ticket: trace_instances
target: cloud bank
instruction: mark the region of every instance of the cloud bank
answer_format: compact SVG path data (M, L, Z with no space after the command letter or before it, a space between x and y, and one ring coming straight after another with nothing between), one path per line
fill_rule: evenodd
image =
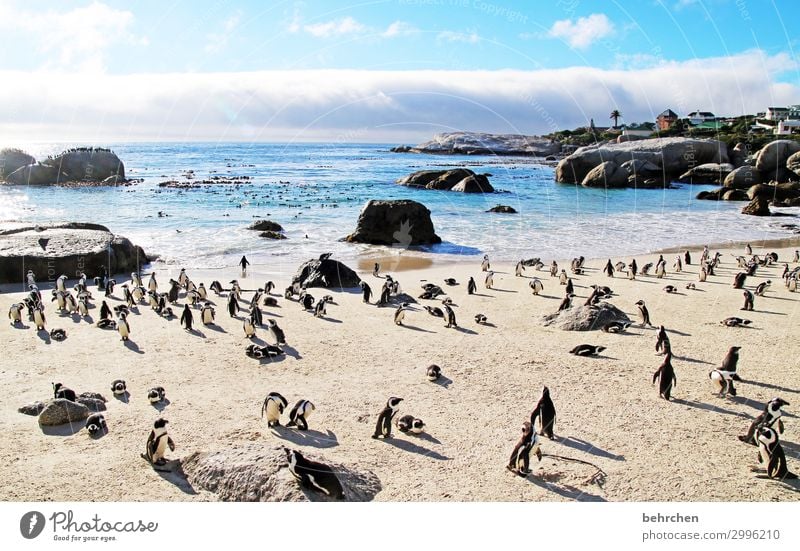
M529 71L391 71L333 70L115 75L96 73L0 72L0 106L0 134L4 141L114 141L137 140L371 141L410 143L424 140L437 131L464 130L536 134L583 125L592 117L598 126L606 124L611 109L620 109L626 122L651 120L667 107L681 114L698 109L726 116L763 111L767 106L798 102L798 86L775 80L781 72L798 69L788 54L769 56L757 50L732 56L680 62L661 62L645 67L606 69L583 67Z

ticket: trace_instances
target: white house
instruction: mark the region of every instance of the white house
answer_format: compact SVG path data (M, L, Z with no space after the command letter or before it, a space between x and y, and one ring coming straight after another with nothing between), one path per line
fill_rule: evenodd
M766 112L764 118L768 120L778 121L783 120L796 120L800 119L800 105L791 105L787 107L768 107Z
M781 120L778 124L774 131L775 135L785 135L800 134L800 120Z
M686 117L691 125L697 125L706 122L712 122L716 120L716 116L710 112L706 112L694 111L696 112L689 113Z

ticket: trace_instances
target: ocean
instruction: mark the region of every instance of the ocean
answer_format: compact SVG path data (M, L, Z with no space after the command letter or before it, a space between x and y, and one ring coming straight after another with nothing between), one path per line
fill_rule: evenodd
M391 144L107 143L125 163L127 177L143 180L130 186L72 188L60 187L0 186L0 221L87 221L106 225L115 233L126 236L168 265L197 269L213 269L235 266L243 254L263 272L291 273L299 263L327 251L344 262L390 254L425 255L441 261L473 261L486 253L494 260L514 261L523 258L620 257L654 251L672 246L787 237L778 220L740 215L743 203L695 200L696 193L712 186L682 185L666 190L601 190L554 183L554 169L526 158L483 156L444 156L390 153ZM427 206L442 244L413 251L345 243L339 240L354 229L361 207L370 199L413 199ZM395 184L395 180L417 170L463 167L489 174L492 185L503 193L483 195L412 189ZM258 218L268 218L284 226L288 239L277 241L262 238L246 227ZM249 177L232 185L202 185L194 189L159 188L158 183L170 180L197 182L215 177ZM29 144L23 148L39 159L77 144ZM498 203L513 206L520 214L498 214L484 212ZM193 181L183 177L193 170Z

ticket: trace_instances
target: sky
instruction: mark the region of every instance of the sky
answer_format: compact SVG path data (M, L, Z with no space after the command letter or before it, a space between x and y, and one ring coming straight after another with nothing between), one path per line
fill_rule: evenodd
M437 133L457 130L537 134L584 125L593 118L597 126L608 125L611 110L620 110L623 123L650 121L667 107L682 115L696 109L731 116L758 112L775 105L800 104L800 22L800 3L796 0L661 0L611 1L565 0L504 2L491 0L258 1L112 0L66 1L0 0L0 141L299 141L417 143Z

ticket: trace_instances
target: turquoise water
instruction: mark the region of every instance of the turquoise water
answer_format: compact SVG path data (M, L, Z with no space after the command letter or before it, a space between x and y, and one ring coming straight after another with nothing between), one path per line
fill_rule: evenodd
M695 244L787 236L774 220L739 215L742 204L694 200L695 195L706 186L682 186L668 190L601 190L554 184L553 168L533 163L528 159L484 156L441 156L389 153L390 145L356 144L124 143L109 145L125 163L127 176L145 180L132 186L70 189L58 187L0 186L0 221L89 221L106 225L113 231L126 236L167 263L193 268L212 268L234 265L244 253L254 264L274 265L276 270L293 269L299 261L326 251L348 260L362 254L386 252L387 248L348 244L337 241L354 229L359 211L367 200L409 198L423 203L431 210L433 222L444 243L426 250L441 259L458 260L488 253L495 260L514 260L524 257L558 258L612 256L642 253L678 244ZM492 185L505 193L477 195L411 189L396 185L395 180L416 170L460 166L491 174ZM194 181L215 177L250 176L238 186L209 186L186 190L158 188L159 181L184 180L183 173L194 170ZM267 241L244 228L259 216L282 223L289 240ZM36 144L25 148L38 159L76 144ZM506 215L483 212L496 204L512 205L520 214Z

